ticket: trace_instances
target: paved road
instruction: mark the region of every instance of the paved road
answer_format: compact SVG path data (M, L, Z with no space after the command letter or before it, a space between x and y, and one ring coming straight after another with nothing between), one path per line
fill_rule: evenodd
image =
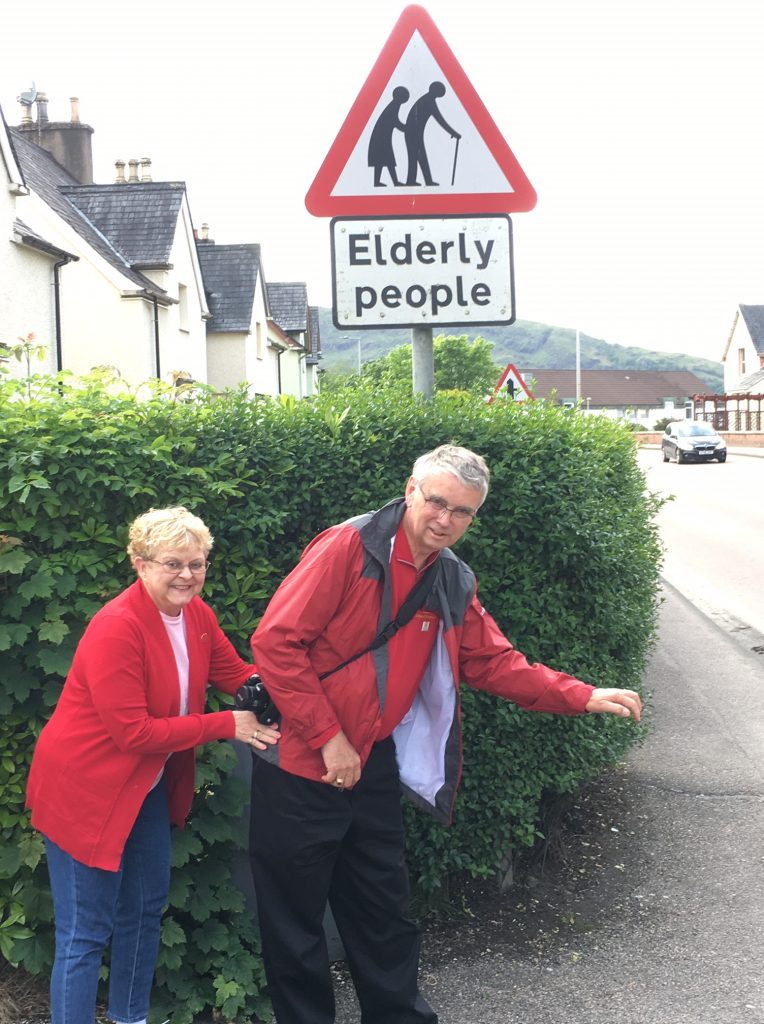
M517 893L498 899L490 920L468 922L462 927L470 948L460 947L458 929L447 956L425 958L422 985L444 1024L764 1024L764 655L751 650L752 633L728 615L727 594L721 597L710 618L667 581L660 613L659 640L646 673L651 728L646 740L614 773L607 773L593 787L594 808L581 835L569 836L577 879L569 888L550 878L530 893L537 912L545 907L543 923L534 922L526 890L518 896L528 904L524 914L498 913L499 902L512 906ZM729 500L733 452L726 466L666 468L699 474L710 470L721 483L711 493L703 480L702 494ZM337 1024L357 1024L360 1017L347 976L339 973ZM682 566L692 567L692 548L684 559L668 564L667 572L708 612L708 588L691 587ZM527 920L531 938L517 937ZM741 572L739 551L729 557Z
M443 1024L763 1024L764 1016L764 657L749 652L669 587L661 612L660 639L647 674L653 728L645 744L630 755L617 777L603 781L606 798L612 789L612 813L602 816L599 857L583 864L584 879L559 918L558 931L540 948L519 949L508 935L505 949L493 929L483 952L428 967L422 982ZM352 998L345 991L336 1024L358 1024Z
M660 636L646 676L651 732L618 771L598 781L600 807L579 847L581 876L570 892L552 892L554 881L538 892L538 901L561 908L553 925L528 944L484 921L485 942L480 943L481 921L469 923L470 953L427 964L422 985L444 1024L764 1024L764 657L740 639L736 624L719 613L715 622L667 582L660 617ZM340 988L337 1024L358 1024L358 1012L347 981ZM724 467L667 467L674 471L713 472L717 481L735 464L733 455ZM699 592L673 563L668 564L677 581L702 605ZM583 856L588 843L598 849L595 857ZM714 612L724 611L726 596Z
M761 542L762 514L764 502L764 453L763 449L752 449L748 458L733 450L726 463L677 465L663 462L657 449L641 450L639 460L650 490L673 498L663 506L658 521L666 549L664 577L707 614L752 647L764 642L764 546Z

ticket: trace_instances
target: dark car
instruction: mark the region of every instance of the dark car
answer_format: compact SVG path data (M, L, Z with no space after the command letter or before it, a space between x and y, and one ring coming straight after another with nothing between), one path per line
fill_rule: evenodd
M726 461L727 455L726 443L710 424L701 421L683 420L668 424L662 437L661 448L664 463L673 458L678 464L691 461L702 462L717 460L721 463Z

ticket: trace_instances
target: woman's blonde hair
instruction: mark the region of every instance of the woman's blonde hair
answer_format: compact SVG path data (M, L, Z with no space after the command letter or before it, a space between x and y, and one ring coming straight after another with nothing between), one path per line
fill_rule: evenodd
M154 557L159 551L168 548L181 550L195 545L201 548L206 556L214 544L214 539L203 521L183 506L177 506L163 509L151 509L136 518L129 527L129 542L127 551L131 559L138 557L149 559Z

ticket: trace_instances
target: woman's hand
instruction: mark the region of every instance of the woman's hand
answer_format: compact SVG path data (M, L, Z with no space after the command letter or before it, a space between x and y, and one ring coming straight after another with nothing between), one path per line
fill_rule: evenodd
M235 739L239 740L261 750L266 750L267 746L276 744L282 735L276 727L261 724L253 712L241 710L232 711L235 721Z

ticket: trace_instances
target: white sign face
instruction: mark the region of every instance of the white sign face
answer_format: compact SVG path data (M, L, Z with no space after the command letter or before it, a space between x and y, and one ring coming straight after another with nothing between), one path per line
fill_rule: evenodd
M331 223L333 294L333 319L337 329L362 329L386 327L447 326L510 324L515 320L511 221L507 215L457 215L446 217L335 218Z
M306 207L315 216L398 217L509 213L532 209L536 202L535 191L449 47L425 9L415 4L405 8L362 88L306 196Z
M419 33L415 32L392 77L351 155L332 192L333 197L379 195L379 185L393 189L393 181L387 176L397 170L396 194L459 193L512 193L512 187L455 94L444 83L444 75ZM402 123L417 99L423 108L416 111L408 128ZM370 167L376 163L380 165L379 182L376 186ZM386 140L379 139L377 135L386 127ZM411 136L418 123L419 135L416 141ZM433 85L440 86L432 96Z

